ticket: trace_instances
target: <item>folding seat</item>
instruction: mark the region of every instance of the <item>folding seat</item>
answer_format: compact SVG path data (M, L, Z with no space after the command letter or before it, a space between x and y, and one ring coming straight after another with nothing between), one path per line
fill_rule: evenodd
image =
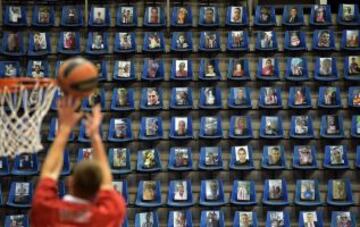
M168 161L168 170L175 171L189 171L193 169L193 167L192 152L190 147L171 147L169 156Z
M259 104L258 102L259 108L270 109L280 109L283 107L282 103L281 92L281 88L273 87L261 87L260 89L259 100Z
M343 30L342 32L341 45L341 49L348 51L359 51L360 49L360 47L359 30Z
M128 88L122 87L120 88L114 88L113 91L112 95L110 111L130 111L135 109L134 93L134 89L132 88Z
M249 24L248 10L247 7L243 6L235 5L231 5L226 8L226 16L225 25L236 28L234 27L239 27L248 26Z
M257 5L256 8L254 19L254 24L255 26L264 27L269 27L276 26L276 20L275 9L273 6L263 5Z
M238 53L240 51L249 51L248 33L245 31L229 31L227 37L227 50L229 51L233 51Z
M323 215L321 211L300 211L299 215L298 224L299 227L314 226L323 226Z
M221 89L218 87L201 87L200 89L200 93L199 108L202 109L221 109L222 107L222 102Z
M37 153L33 153L31 154L19 154L15 156L15 158L13 166L11 172L12 175L21 176L29 176L36 175L39 173L40 165L38 158L38 154Z
M111 142L126 142L131 141L133 140L132 127L130 118L111 118L110 123L108 135L108 141Z
M202 116L200 122L200 129L199 138L206 139L221 139L223 136L222 125L221 120L221 116L217 116L213 115L215 116Z
M188 178L188 180L171 180L169 184L168 193L167 205L171 207L178 207L178 208L182 207L186 207L193 206L195 203L195 199L194 201L192 190L191 182Z
M335 36L333 30L325 29L321 29L323 30L316 30L313 32L312 45L312 49L315 51L334 51L335 49Z
M357 4L339 4L338 12L337 17L337 24L348 26L356 26L360 24L359 9Z
M251 89L248 87L231 87L230 90L228 97L227 104L229 108L236 109L251 109L252 107Z
M343 145L326 145L325 147L325 151L323 165L325 169L344 170L346 170L350 168L349 164L347 146Z
M305 25L304 18L303 7L300 5L285 5L283 9L282 21L282 25L288 27L292 28L293 27L297 27Z
M169 211L168 223L168 227L176 227L180 224L186 223L185 224L188 226L193 226L192 215L191 211L189 209L187 210L178 210L180 211L175 210Z
M237 206L252 206L257 204L256 197L255 181L234 180L233 183L231 195L230 199L230 203Z
M286 31L285 33L284 48L285 50L290 51L306 51L307 49L306 44L306 40L305 33L301 31Z
M360 79L360 56L347 56L349 57L344 57L344 76L346 80L357 81L359 81Z
M142 80L151 81L157 81L164 80L164 74L165 76L164 69L164 63L162 59L157 59L148 58L144 59L143 69L141 78Z
M255 168L254 164L253 155L253 150L251 145L244 145L242 146L232 146L231 149L231 154L229 165L229 169L234 170L251 170Z
M0 61L0 78L3 77L15 77L20 75L20 62L18 61Z
M353 194L352 195L351 183L349 179L345 177L346 178L336 179L331 179L328 181L328 185L327 190L328 188L327 197L327 204L330 206L342 207L343 208L345 207L354 205Z
M296 145L294 146L293 159L293 168L296 169L309 170L313 170L318 168L317 163L316 156L317 158L316 150L315 146L305 145Z
M131 81L136 80L136 75L135 64L133 60L129 59L124 59L126 60L120 60L113 62L114 66L113 71L113 80L118 81Z
M343 120L343 116L341 115L323 115L321 118L320 132L320 136L321 138L332 139L341 139L345 137L344 132Z
M171 21L171 26L174 27L179 28L192 27L192 24L193 18L191 6L184 5L180 5L172 8Z
M285 206L289 205L288 193L287 188L287 184L285 179L269 179L265 180L263 196L262 202L264 205L275 206Z
M3 156L5 157L0 157L0 176L8 176L10 173L9 161L7 157ZM1 201L0 204L2 204Z
M216 179L208 179L204 180L201 180L201 184L200 193L199 203L201 206L210 207L215 207L224 206L227 202L224 193L224 188L222 180Z
M29 34L29 43L28 56L34 57L43 56L50 54L51 54L51 45L50 34L45 32L34 32Z
M131 170L130 154L130 150L127 148L110 148L108 152L109 163L110 165L112 174L126 174L131 173L132 169Z
M112 184L115 190L120 194L121 194L124 199L126 203L127 205L128 203L128 199L129 195L128 190L128 185L126 180L113 180Z
M171 64L170 75L170 80L181 81L188 81L193 80L193 73L192 60L186 59L173 59Z
M55 10L53 6L43 5L34 5L32 9L32 26L38 27L42 27L42 28L46 27L51 27L55 25Z
M310 139L314 138L314 132L312 120L311 116L305 115L295 115L297 116L292 116L291 119L290 138L301 139Z
M32 182L26 182L12 181L11 184L10 189L8 195L8 199L6 205L10 207L19 209L24 208L30 208L33 194L33 186Z
M341 100L340 91L339 87L334 87L329 86L325 87L320 87L319 89L318 102L318 106L322 108L330 108L335 109L340 108L342 107Z
M329 5L315 5L311 8L310 19L310 25L315 26L328 26L332 25L331 12L331 6Z
M50 77L50 71L49 62L46 60L30 60L28 61L27 70L27 76L35 78L44 77Z
M21 214L17 214L13 215L9 215L5 216L5 218L4 227L13 227L15 226L28 227L30 226L29 217L27 215Z
M348 211L344 210L346 211L332 211L331 214L331 226L341 226L356 227L357 225L356 219L356 215L354 212Z
M282 118L278 116L263 116L261 117L260 130L260 138L273 139L280 139L284 137L284 132L282 124Z
M135 5L132 5L128 4L130 5L121 5L117 8L116 15L116 26L125 28L136 27L138 23L137 7L136 9Z
M249 67L249 61L246 59L238 59L230 58L228 62L227 73L227 79L230 80L251 80L251 77Z
M60 32L57 48L57 52L61 54L70 55L79 55L81 52L80 37L80 33L78 32L70 31L66 31L64 32Z
M66 27L80 27L84 26L83 10L83 6L79 5L64 5L62 8L61 14L61 18L60 25Z
M88 25L89 27L98 28L103 28L110 27L111 23L111 20L110 9L108 5L103 5L103 3L100 7L100 5L92 5L90 10L89 17Z
M192 120L191 116L175 116L171 117L171 125L170 127L169 138L179 140L189 139L193 139L194 137L193 133Z
M160 181L146 180L140 180L137 189L135 205L139 207L150 208L155 208L160 206L163 204L161 198L161 188ZM136 216L135 221L135 226L139 226L140 227L144 225L138 225L136 224L140 221L137 217L139 216ZM158 225L154 225L152 226L156 226ZM144 218L139 218L142 219Z
M60 174L62 175L60 176L66 176L70 175L71 169L70 159L70 155L68 150L65 150L64 153L64 161L62 170Z
M27 26L27 10L26 6L18 5L7 5L6 4L5 9L3 16L3 22L5 26L12 26L16 27L23 26Z
M310 79L309 77L308 68L307 59L302 57L289 57L291 58L287 58L286 63L285 75L285 79L291 81L306 81Z
M159 219L157 211L146 211L148 212L144 212L136 213L135 218L135 227L141 227L145 226L160 227Z
M143 26L145 27L156 28L161 27L165 27L166 25L166 18L164 10L162 6L158 5L150 5L145 7Z
M141 122L138 139L143 140L159 140L163 138L163 132L162 121L161 117L156 116L154 117L143 117L141 118Z
M147 88L142 88L141 92L140 109L145 110L159 110L163 109L163 92L162 88L150 87L145 87Z
M164 33L162 32L145 32L144 37L143 48L143 52L150 53L161 53L165 52L165 42Z
M218 210L214 210L213 209L209 210L203 210L201 211L200 222L200 227L207 227L210 225L220 227L225 227L225 220L223 211L216 209Z
M286 164L285 149L283 145L278 145L272 146L264 145L263 147L263 151L261 163L261 167L264 169L269 170L281 170L286 169Z
M49 133L47 139L50 142L54 141L55 138L57 133L58 127L58 119L54 117L52 119L51 117L50 124ZM75 135L74 132L71 132L70 137L68 139L69 142L71 142L75 139Z
M188 53L193 52L193 41L192 32L174 32L172 33L171 34L171 48L170 46L171 51L175 52L176 53Z
M136 37L134 32L118 32L115 34L114 45L114 53L122 54L126 54L135 53L136 51Z
M96 55L103 55L108 53L108 33L106 32L89 32L88 35L87 41L86 54L98 56Z
M204 6L201 6L199 10L199 16L198 25L202 27L217 27L220 25L219 12L218 7L217 7L214 5L208 5Z
M354 138L360 138L360 115L354 115L352 116L351 127L351 137Z
M63 94L61 90L60 89L59 87L55 92L54 95L51 105L50 109L53 111L57 111L58 108L57 107L58 100L63 96Z
M220 36L219 32L213 31L205 31L200 33L200 38L199 51L208 52L217 52L221 51L221 43Z
M173 87L171 91L170 104L170 108L173 109L193 109L193 101L192 88L190 87Z
M223 170L224 166L222 156L222 151L221 147L215 146L206 146L200 148L199 165L199 169L202 170L210 170L208 171Z
M12 57L20 57L25 55L26 51L26 47L24 46L24 42L23 38L24 34L21 32L3 32L3 35L1 49L2 54Z
M296 180L295 197L294 203L299 206L310 207L322 206L324 204L321 200L320 193L319 184L318 180L308 179L306 180L302 179L300 180Z
M217 80L215 81L221 80L221 74L219 66L219 60L217 59L206 59L202 58L200 61L199 72L199 80L213 80L211 81Z
M276 34L276 32L270 30L268 31L258 31L257 33L255 46L255 50L259 51L272 52L279 50L278 49L278 44Z
M277 58L271 58L273 57L269 58L260 58L258 62L256 76L258 80L275 81L280 80L280 76L279 63Z

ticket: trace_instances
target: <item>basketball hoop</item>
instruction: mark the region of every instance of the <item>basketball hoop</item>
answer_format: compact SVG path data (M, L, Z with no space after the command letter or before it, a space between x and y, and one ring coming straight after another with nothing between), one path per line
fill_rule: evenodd
M41 124L50 107L55 92L57 87L56 80L44 78L28 78L20 77L18 78L10 78L0 79L0 156L12 156L24 153L33 153L37 152L43 148L41 141Z

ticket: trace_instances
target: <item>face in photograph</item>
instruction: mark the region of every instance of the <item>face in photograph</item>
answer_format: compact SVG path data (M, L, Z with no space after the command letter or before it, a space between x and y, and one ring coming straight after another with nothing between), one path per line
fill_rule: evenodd
M315 227L316 225L317 219L317 215L315 211L312 211L308 212L303 212L303 221L305 225L305 227Z
M278 146L269 146L268 149L268 159L269 165L280 165L281 159L281 154L280 147Z
M103 24L105 21L105 11L106 9L102 7L95 7L93 11L94 24Z
M215 22L215 16L216 12L215 11L215 7L203 7L204 16L203 20L205 24L214 24Z
M349 62L348 69L350 75L353 75L360 74L360 57L354 56L350 56L348 61Z
M45 6L39 8L38 18L38 22L42 24L48 24L50 21L50 15L49 8Z
M231 7L231 17L230 22L233 23L241 23L242 21L242 7L240 7L234 6L236 7Z
M148 7L148 23L153 24L159 24L160 22L160 7Z
M128 100L128 90L125 88L118 88L117 91L118 105L121 106L127 106L129 105Z
M339 165L344 164L344 161L343 157L344 151L342 146L330 146L330 163L333 165Z
M302 76L303 74L304 69L303 64L303 60L300 58L292 58L291 61L291 75L294 76Z
M288 12L288 23L294 23L298 22L298 11L296 7L291 7Z
M21 12L21 7L17 6L10 6L9 9L9 22L14 23L19 23L22 17Z
M180 167L187 166L189 161L189 157L188 150L185 148L176 148L175 151L175 166Z
M215 97L216 89L212 87L207 87L204 89L205 103L207 105L214 105L216 101L216 95Z
M269 32L261 32L261 36L260 45L261 48L273 48L273 35L271 31L267 31Z
M354 8L355 10L355 5L353 4L343 4L343 10L342 14L343 12L342 19L343 21L350 22L354 20L355 15Z
M176 105L180 106L185 105L189 104L188 103L188 89L186 88L176 88L175 93L175 101Z
M177 181L175 184L174 200L187 200L187 182L185 181Z
M249 201L250 199L250 183L247 181L238 181L237 194L237 200L242 201Z
M290 33L290 46L295 47L296 47L300 46L301 42L300 39L299 32L295 31L291 32Z
M206 226L211 227L215 227L219 226L219 212L217 211L207 211L206 214Z
M140 227L153 227L154 223L154 220L152 212L146 212L144 213L140 213Z
M272 58L263 58L262 61L262 68L261 72L263 76L273 76L274 74L274 59Z
M176 60L176 77L178 77L183 78L188 76L188 67L187 69L188 61L186 60Z
M274 211L270 211L270 223L271 227L284 227L284 216L283 212Z
M15 186L15 194L20 195L24 195L29 194L29 190L30 186L29 183L16 183Z
M243 65L245 63L242 60L234 62L233 70L232 75L234 77L240 77L244 76L245 73Z
M92 148L84 148L83 151L83 159L85 160L89 160L93 159L93 152Z
M181 33L178 33L176 41L176 47L180 49L188 48L189 46L188 39L187 41L186 34L183 32L179 32Z
M328 76L332 74L332 59L330 58L320 58L320 67L319 74L323 76Z
M133 11L134 11L133 7L121 7L121 23L125 24L129 24L133 22Z
M346 47L352 48L359 47L359 31L357 30L347 30L346 33Z
M154 168L156 166L155 155L155 150L153 149L146 149L148 150L144 150L142 151L143 161L143 167L148 169L150 168Z
M160 105L160 98L158 90L155 88L148 88L147 91L147 105L150 106L156 106Z
M217 131L217 127L218 121L217 123L217 118L213 117L206 117L205 120L204 130L206 135L211 136L211 135L215 135Z
M318 47L322 47L326 48L330 47L330 35L329 31L325 30L327 31L320 31L318 34Z
M186 227L187 225L186 219L186 215L185 212L181 211L174 211L174 222L173 220L174 227Z
M13 65L15 64L9 63L7 64L5 64L4 67L4 72L5 76L10 76L8 77L15 76L17 75L17 70L15 66Z
M127 157L126 152L126 148L114 148L113 151L113 167L118 168L126 167L126 161Z
M307 134L308 132L308 117L306 116L296 116L295 119L295 133L301 135Z
M339 212L339 214L337 214L336 221L337 227L349 227L353 226L351 221L351 217L350 212Z
M93 38L92 49L95 50L99 50L104 49L104 42L102 33L98 32L94 32L93 34Z
M271 9L268 7L261 7L260 10L259 22L262 23L269 23L270 21L270 15Z
M333 180L332 184L333 188L333 199L336 200L345 200L346 198L346 192L345 185L345 181L341 180Z
M296 87L295 89L294 100L294 104L297 105L302 105L306 104L305 89L301 87Z
M156 32L152 33L151 32L148 36L148 48L151 49L157 49L161 47L159 34Z
M34 50L37 51L45 50L47 48L46 35L47 34L43 33L36 32L33 37L34 41Z
M218 165L219 159L219 155L218 148L216 147L206 147L205 150L205 164L209 166Z
M158 70L160 66L159 62L157 60L153 59L148 59L147 77L148 76L150 78L155 78L157 76Z
M301 194L300 196L302 200L315 200L315 184L313 180L301 180Z
M352 95L352 104L355 106L360 106L360 89L354 89Z
M240 87L238 88L234 88L234 104L238 105L245 104L247 100L247 96L246 93L245 88Z
M300 146L298 150L299 156L299 161L300 165L311 165L313 161L312 153L311 152L311 148L308 146L301 146L301 148Z
M115 137L118 138L123 138L127 137L127 130L128 126L125 120L126 119L115 119L114 121Z
M235 151L236 151L235 155L236 163L240 164L241 165L245 164L249 161L249 157L248 148L247 146L238 146L240 147L235 147Z
M324 103L327 105L335 105L336 103L336 88L334 87L328 87L325 89L324 96Z
M243 41L244 43L244 36L242 31L233 31L232 33L231 31L232 37L232 47L234 48L238 48L243 46L244 45Z
M77 23L78 19L77 12L76 8L72 7L69 7L67 11L67 15L66 20L68 24L73 24Z
M208 77L214 77L216 76L215 67L215 62L213 61L208 61L205 65L206 69L205 67L205 76Z
M25 225L24 222L24 215L11 215L10 218L10 227L21 227Z
M328 134L338 134L339 132L339 121L337 116L333 115L330 115L326 116L327 125L326 132Z
M72 50L76 48L76 45L75 32L64 32L63 43L64 49L67 49Z
M131 62L129 61L119 61L118 64L118 77L126 78L130 77Z
M114 188L114 190L120 194L122 194L123 188L123 182L119 181L113 181L112 184Z
M7 40L7 50L10 52L19 52L20 48L20 41L19 37L17 33L11 33L13 32L9 33Z
M188 13L188 10L184 7L179 7L177 11L177 18L176 23L180 25L181 25L185 24Z
M40 61L33 61L32 70L32 77L37 78L45 77L44 76L44 70L42 66L42 62Z
M265 134L270 135L276 135L278 132L277 125L278 127L278 118L276 117L266 117L265 120Z
M251 227L253 226L252 221L252 212L243 212L243 211L239 213L239 219L240 227Z
M22 169L31 169L33 166L33 159L31 155L29 154L22 154L24 155L20 155L19 160L19 168Z
M217 38L215 33L209 32L204 32L205 36L204 34L205 40L205 48L209 49L213 49L217 47Z
M119 33L120 44L120 48L123 49L131 49L132 47L131 39L131 35L128 33Z
M282 181L280 180L269 180L269 199L276 200L276 199L280 199L282 195Z
M236 117L235 119L234 134L237 135L243 135L247 133L247 122L246 117Z
M175 130L177 135L180 136L185 136L187 132L187 122L188 124L187 120L189 120L185 117L177 117L179 118L175 118Z
M206 183L206 199L209 200L217 200L219 196L219 186L217 181L215 180L207 180Z
M325 7L325 6L320 5L316 5L314 6L315 12L315 22L320 23L325 23L326 12Z
M146 126L145 125L146 129L146 136L154 136L158 134L158 122L157 118L146 118L145 122Z
M276 105L278 102L277 93L276 89L268 87L266 87L265 90L265 95L264 93L265 97L264 102L266 105Z

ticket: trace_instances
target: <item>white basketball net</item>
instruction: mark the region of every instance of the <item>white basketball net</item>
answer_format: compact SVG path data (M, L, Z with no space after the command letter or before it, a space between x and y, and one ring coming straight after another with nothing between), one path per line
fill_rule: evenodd
M0 156L12 156L24 153L33 153L37 152L43 148L41 141L41 124L50 107L56 89L55 85L51 84L45 87L36 85L31 89L26 89L22 87L15 93L10 91L7 87L3 87L0 93Z

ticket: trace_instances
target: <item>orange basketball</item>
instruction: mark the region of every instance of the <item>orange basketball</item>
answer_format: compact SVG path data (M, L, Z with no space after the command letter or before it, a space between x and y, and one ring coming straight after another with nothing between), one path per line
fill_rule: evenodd
M80 57L75 57L77 58L72 58L67 60L59 67L57 80L60 87L65 94L69 94L75 97L85 97L90 95L94 90L97 86L98 80L98 69L94 64L89 61L85 59Z

